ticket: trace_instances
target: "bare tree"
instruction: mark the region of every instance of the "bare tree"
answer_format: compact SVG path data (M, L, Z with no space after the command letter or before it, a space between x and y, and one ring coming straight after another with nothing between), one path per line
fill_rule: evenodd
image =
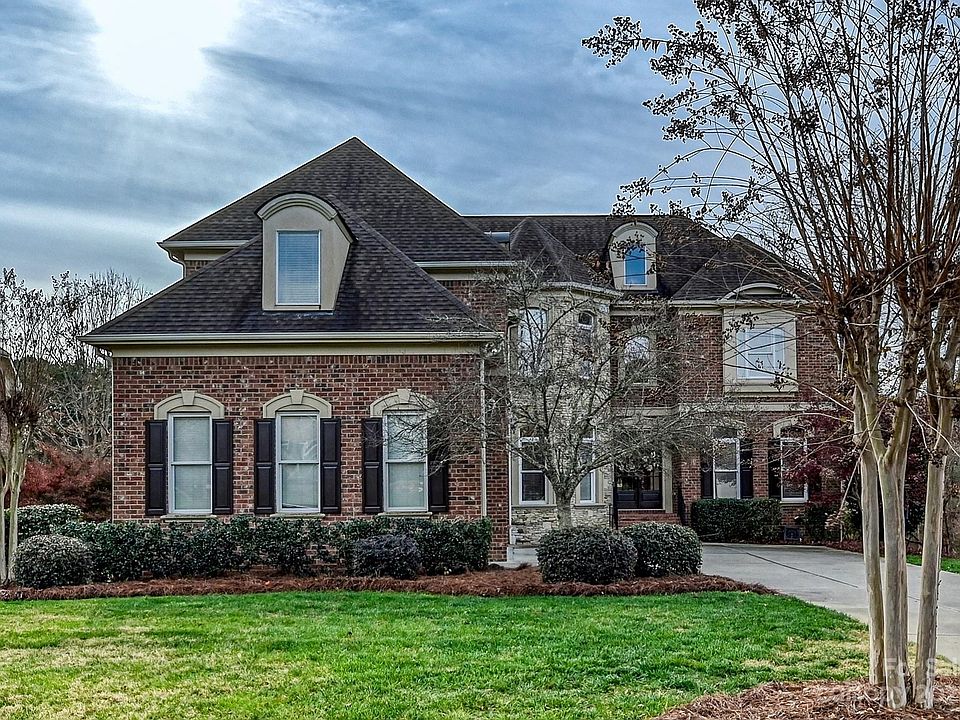
M650 67L681 90L646 101L651 112L668 118L664 138L689 142L693 147L653 175L624 186L618 203L626 207L654 193L668 195L672 211L738 228L805 269L815 283L815 293L796 286L818 316L853 387L851 400L861 455L864 554L870 615L871 681L885 686L887 705L898 709L910 702L930 706L932 698L943 481L943 463L950 437L945 424L956 398L957 317L960 312L960 142L960 14L953 0L695 0L702 19L691 32L671 26L668 38L650 38L630 18L618 18L583 43L614 65L637 50L654 53ZM913 424L922 414L934 453L929 467L919 654L912 677L907 662L904 472ZM892 428L882 433L879 420L886 404L892 405ZM879 541L882 520L886 561L881 565ZM679 193L694 198L688 208Z
M477 277L473 291L480 297L495 295L500 301L481 318L482 325L502 332L504 340L487 346L481 357L485 370L473 379L449 384L454 389L434 401L434 417L459 438L481 438L487 446L538 469L553 489L560 527L571 527L573 498L584 478L594 471L615 465L627 472L641 472L658 463L663 448L698 448L711 442L703 427L722 422L736 411L734 405L715 394L693 398L684 386L696 367L693 334L679 332L679 318L661 298L627 299L621 291L557 281L540 262L519 262L511 270ZM611 318L610 309L615 305L623 312Z
M65 274L54 278L51 292L30 288L11 270L4 269L0 291L0 435L0 583L12 582L18 543L18 507L26 464L41 439L84 451L88 442L101 453L104 442L108 445L110 394L109 370L104 360L82 345L81 336L145 295L139 285L112 272L78 281Z

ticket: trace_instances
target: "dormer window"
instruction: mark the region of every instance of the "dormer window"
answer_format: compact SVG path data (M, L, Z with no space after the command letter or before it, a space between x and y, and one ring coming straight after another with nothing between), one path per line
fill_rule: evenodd
M292 193L276 197L264 204L257 212L262 221L262 306L264 310L293 312L334 311L352 240L352 235L335 208L323 199L305 193Z
M645 223L632 222L621 226L612 233L609 246L611 268L615 287L624 290L656 290L656 277L655 264L657 232Z
M296 231L284 230L277 232L277 271L276 300L278 305L320 305L320 231Z

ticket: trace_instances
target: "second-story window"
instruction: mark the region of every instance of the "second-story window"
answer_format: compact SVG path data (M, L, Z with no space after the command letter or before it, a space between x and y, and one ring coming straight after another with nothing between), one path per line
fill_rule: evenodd
M521 373L531 375L538 373L543 367L545 359L545 351L547 327L547 312L541 308L526 308L520 317L517 329L517 366Z
M737 332L737 349L739 357L737 364L737 379L755 380L760 379L770 380L775 373L783 369L785 365L785 331L781 328L745 328Z
M320 305L320 248L319 231L277 231L277 279L276 288L278 305Z

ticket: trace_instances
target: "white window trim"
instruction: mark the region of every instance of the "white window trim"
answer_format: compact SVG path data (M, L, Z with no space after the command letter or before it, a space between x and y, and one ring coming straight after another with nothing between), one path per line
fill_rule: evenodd
M610 248L610 259L614 283L616 289L633 290L652 290L657 288L657 280L655 268L657 232L649 225L639 222L629 222L619 227L611 233ZM646 266L645 283L627 282L626 261L628 250L623 247L625 237L630 235L638 236L638 243L644 249Z
M322 454L321 442L322 438L321 415L317 412L284 412L277 413L275 417L276 467L276 513L281 514L306 514L315 515L320 512L321 500L321 487L322 479L320 470ZM281 430L283 417L312 417L317 419L317 459L316 463L286 461L281 460ZM304 465L317 464L317 506L310 508L285 508L282 504L282 481L283 475L281 467L285 464Z
M598 499L598 486L597 488L598 473L596 468L590 470L585 479L581 479L581 481L578 485L575 493L574 504L585 506L599 504ZM589 482L590 492L590 499L581 499L580 493L580 489L584 481ZM590 447L592 458L596 439L595 435L589 438L584 438L584 443Z
M544 496L543 500L523 500L523 458L517 455L517 503L519 506L534 507L542 507L550 505L549 490L549 484L542 469L539 471L543 478L544 490ZM520 445L535 443L539 441L539 438L534 436L525 436L520 438Z
M384 511L389 513L420 512L429 512L429 478L428 453L425 446L422 459L423 473L423 495L424 501L422 506L390 506L389 499L390 465L395 464L411 465L419 461L415 459L389 459L389 434L386 420L389 415L404 415L419 416L422 423L426 422L426 415L423 411L409 410L391 410L383 411L383 447L382 451L383 473L383 497ZM423 429L424 436L426 436L426 429L425 423ZM424 446L428 438L424 437Z
M188 516L204 516L211 515L213 510L213 450L212 415L205 413L185 412L167 414L167 433L168 437L167 446L167 477L168 511L169 515ZM208 462L192 461L174 461L174 443L175 439L174 424L177 418L193 418L204 417L207 421L209 458ZM175 468L179 466L207 466L210 485L209 506L203 509L180 510L175 507L175 481L176 475Z
M736 499L741 499L741 465L740 461L741 449L741 439L738 435L733 437L713 437L713 443L734 444L737 459L736 466ZM711 476L714 488L713 498L721 499L718 489L716 475L718 471L717 464L717 458L720 453L714 452L711 461ZM719 472L733 472L732 470L726 469L720 469Z
M302 301L292 302L280 302L281 281L280 272L280 243L279 238L282 233L312 234L316 235L318 257L316 306L320 306L322 302L322 254L321 231L289 229L279 229L276 231L275 244L276 249L274 271L276 280L275 285L275 306L280 307L296 307L311 306L315 303Z
M809 501L809 485L805 481L802 497L784 497L783 469L784 444L793 444L799 446L799 452L805 452L807 445L806 438L793 438L780 436L778 437L780 456L780 499L782 504L802 504Z
M796 313L755 308L724 309L724 336L723 377L726 391L750 394L774 394L798 392L797 371L797 318ZM760 330L769 329L780 329L784 332L783 365L774 372L766 373L761 377L747 378L738 376L738 367L745 362L740 352L739 340L740 330L748 320L750 329Z
M523 309L519 314L517 325L517 338L516 347L518 372L526 376L531 376L543 370L546 360L547 351L546 347L549 322L549 314L546 308L532 306ZM537 329L540 337L534 338L533 329L529 319L531 315L537 315L540 319ZM529 337L529 343L525 345L524 340L525 328Z

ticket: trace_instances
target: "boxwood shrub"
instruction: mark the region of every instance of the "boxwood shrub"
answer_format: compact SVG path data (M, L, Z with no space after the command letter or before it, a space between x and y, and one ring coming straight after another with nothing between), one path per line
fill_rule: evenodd
M550 531L543 536L539 544L537 555L543 579L547 582L577 581L593 584L607 584L634 577L637 558L637 552L633 542L626 536L609 528L581 526Z
M691 528L674 524L654 522L643 522L624 528L623 534L632 540L637 551L636 575L642 577L658 577L668 575L687 575L699 573L702 560L702 550L700 540Z
M776 541L780 538L782 529L781 504L777 498L757 498L753 499L706 499L693 502L691 509L691 525L701 540L709 542L744 542L763 543Z
M419 573L421 565L421 557L416 544L409 535L399 534L388 534L356 540L354 543L351 555L351 574L361 576L390 577L398 579L415 579Z
M17 583L26 587L45 588L60 585L75 585L90 582L92 562L90 549L81 540L58 534L42 534L32 536L19 545L14 572Z

